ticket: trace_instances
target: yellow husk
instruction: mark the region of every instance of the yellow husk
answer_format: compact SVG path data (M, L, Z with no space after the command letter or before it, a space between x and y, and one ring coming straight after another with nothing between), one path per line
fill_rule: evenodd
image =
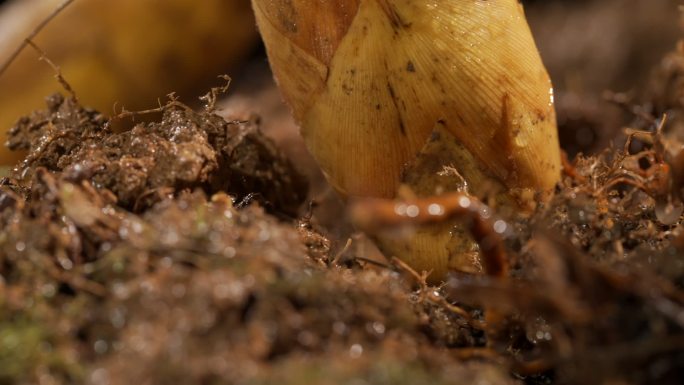
M307 11L308 0L253 0L258 23L277 79L299 122L307 145L334 187L346 196L396 197L407 164L414 162L436 126L440 125L459 144L462 153L454 156L454 161L467 159L465 164L447 164L466 177L470 193L479 196L491 193L482 186L503 185L509 201L522 207L529 206L531 198L549 195L560 176L560 157L551 84L533 40L522 9L517 0L480 1L476 0L371 0L346 2L347 29L340 25L334 30L345 32L323 34L328 40L303 39L296 26L315 24L321 17ZM447 265L443 256L450 253L441 239L449 230L449 225L432 240L420 240L422 246L407 252L407 246L395 241L381 241L384 250L400 257L420 268L435 267L442 275ZM439 193L439 182L428 176L416 189Z

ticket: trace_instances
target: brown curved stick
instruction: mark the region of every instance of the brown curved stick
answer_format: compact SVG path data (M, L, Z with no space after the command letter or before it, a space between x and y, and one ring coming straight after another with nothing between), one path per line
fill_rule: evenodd
M35 27L31 32L12 53L6 61L0 67L0 76L2 75L23 50L35 37L38 33L75 0L67 0L62 3L52 12Z
M352 222L361 230L370 234L375 234L385 229L409 225L424 225L440 223L453 219L462 220L473 237L480 247L485 271L488 275L498 277L506 277L508 270L508 260L503 242L509 232L509 225L503 220L493 217L489 208L477 199L465 193L454 192L434 197L403 201L398 201L383 199L365 199L353 201L351 205L350 214Z

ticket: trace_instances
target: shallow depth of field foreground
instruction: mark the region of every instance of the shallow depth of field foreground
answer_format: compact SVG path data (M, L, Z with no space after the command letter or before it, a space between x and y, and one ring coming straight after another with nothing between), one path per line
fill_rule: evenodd
M153 6L121 1L128 21L118 22L118 11L84 5L100 0L76 0L34 37L28 34L46 14L18 8L19 0L0 1L0 32L11 24L19 38L10 44L0 39L0 65L26 36L29 44L0 77L0 120L7 142L0 155L4 177L0 181L0 384L120 384L363 385L436 384L480 385L681 384L684 378L684 49L677 2L667 0L523 1L533 36L554 87L561 157L559 179L548 191L512 192L520 186L493 177L497 169L457 142L459 138L442 119L413 159L394 175L357 182L338 168L320 148L362 157L384 154L395 139L369 144L365 154L310 134L311 130L345 124L350 119L308 114L337 93L351 95L365 83L334 90L336 71L363 76L364 59L348 71L324 49L311 56L330 66L325 92L308 102L303 96L323 88L296 88L299 70L275 68L278 86L267 64L266 48L274 66L278 62L259 12L255 21L246 0L193 4L180 0ZM369 112L389 107L403 112L429 104L423 100L401 100L401 87L424 68L411 61L382 88L398 105L369 99ZM530 120L515 92L504 89L502 120ZM439 265L430 251L447 242L450 265ZM413 25L398 13L389 25L401 34ZM411 137L412 127L399 115L397 137ZM396 179L401 185L390 195L374 184ZM364 0L363 9L404 1ZM131 64L115 55L137 47ZM381 194L344 196L352 187ZM226 58L214 52L228 43L233 50ZM233 12L230 25L211 15ZM436 241L421 250L412 237ZM257 20L267 44L257 42ZM516 163L518 154L495 154ZM508 177L526 179L519 168ZM418 253L432 270L414 261ZM89 26L78 29L71 20L80 20ZM471 101L482 97L473 86ZM459 0L480 6L483 0ZM291 36L307 30L302 23ZM543 122L554 113L536 115ZM24 28L18 20L36 21Z

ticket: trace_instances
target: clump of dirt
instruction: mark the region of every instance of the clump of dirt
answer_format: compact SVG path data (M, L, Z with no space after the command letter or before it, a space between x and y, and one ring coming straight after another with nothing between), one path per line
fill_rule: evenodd
M171 193L184 189L200 188L210 194L219 191L227 191L237 200L257 200L272 211L294 216L306 195L307 183L278 149L258 132L255 123L247 121L228 122L214 114L198 113L177 102L172 102L162 109L163 117L159 123L139 124L129 131L115 135L109 127L109 121L99 113L79 106L73 99L67 99L57 94L47 99L48 110L34 112L31 116L22 118L10 131L8 146L15 150L29 150L27 157L12 173L12 177L25 181L33 176L36 169L44 168L51 172L61 172L66 179L76 184L87 179L96 187L107 189L115 195L119 206L139 213Z
M19 120L11 134L11 147L29 149L29 156L0 185L0 292L0 383L72 383L119 384L141 382L168 383L271 383L275 377L294 384L365 378L374 383L413 383L417 380L459 385L474 380L497 384L513 383L504 368L490 363L446 365L453 359L443 353L443 346L482 344L481 334L476 340L438 300L420 300L410 286L390 269L363 269L355 262L352 268L339 266L330 252L330 240L316 231L307 218L286 220L306 195L306 184L279 151L250 122L227 122L208 112L195 112L174 101L163 107L161 123L142 124L125 133L111 133L106 117L80 106L76 101L56 95L48 98L48 109ZM334 361L329 370L315 364ZM243 204L248 195L255 199Z

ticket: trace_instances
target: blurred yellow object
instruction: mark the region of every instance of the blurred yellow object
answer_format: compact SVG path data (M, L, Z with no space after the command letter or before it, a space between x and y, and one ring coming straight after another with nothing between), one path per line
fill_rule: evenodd
M33 40L61 70L83 104L111 114L115 103L129 110L143 109L156 106L156 100L171 92L194 97L218 82L217 75L227 73L251 52L258 39L249 0L77 0L47 25ZM43 98L56 91L63 91L54 77L54 71L45 63L38 60L40 55L28 46L0 78L0 142L5 143L7 131L19 117L44 106ZM61 4L64 0L14 0L0 8L0 63L4 62L35 27ZM0 164L9 164L17 161L18 155L10 152L3 145L0 151Z

